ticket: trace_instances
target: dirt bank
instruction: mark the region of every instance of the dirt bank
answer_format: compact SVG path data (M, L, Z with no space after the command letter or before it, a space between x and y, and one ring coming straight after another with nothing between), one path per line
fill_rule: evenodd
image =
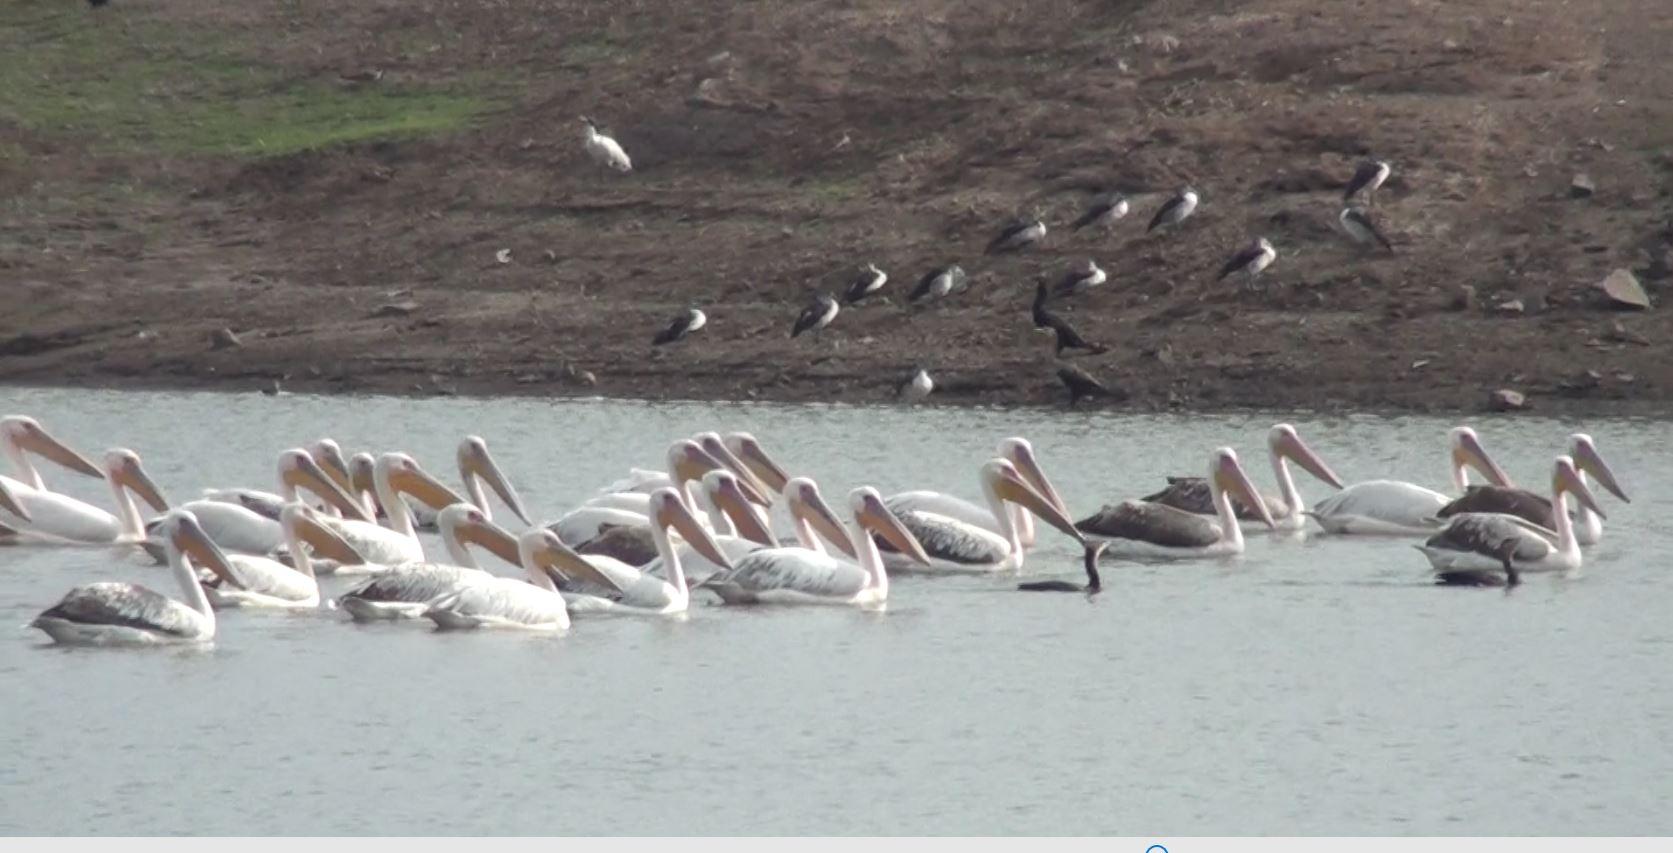
M1033 283L1093 257L1110 282L1058 309L1106 352L1072 359L1129 397L1090 405L1480 410L1494 388L1522 390L1539 410L1661 411L1673 400L1673 353L1665 295L1673 259L1673 66L1664 60L1673 25L1662 0L1317 3L1304 0L1007 3L999 2L656 4L530 0L332 4L119 0L100 10L57 0L21 0L0 9L0 254L0 380L11 382L432 393L448 391L881 402L919 364L935 375L942 403L1054 404L1064 399L1049 338L1030 328ZM1365 253L1333 230L1344 181L1368 154L1395 163L1376 210L1398 251ZM815 291L839 291L867 260L890 272L885 299L843 312L823 335L789 339L790 324ZM1280 251L1259 293L1213 281L1221 262L1257 234ZM584 158L577 115L596 115L635 158L631 175L603 172ZM1053 227L1042 249L996 259L981 250L1009 216L1038 212ZM970 289L928 308L908 309L903 295L926 269L957 261L970 273ZM1646 313L1607 310L1591 286L1617 267L1632 270L1658 304ZM1203 193L1201 210L1176 233L1146 237L1143 225L1164 197L1188 181ZM1129 192L1135 211L1109 232L1067 229L1097 190ZM689 304L709 312L709 327L681 344L653 350L650 337ZM213 344L220 328L236 332L238 346ZM1587 196L1570 187L1580 173L1596 188Z

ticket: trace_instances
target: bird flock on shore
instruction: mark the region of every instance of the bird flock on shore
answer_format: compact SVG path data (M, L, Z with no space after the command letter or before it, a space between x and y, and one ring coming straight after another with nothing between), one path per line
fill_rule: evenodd
M1095 355L1108 351L1106 346L1087 341L1063 316L1049 308L1050 302L1087 294L1108 281L1108 274L1091 258L1068 269L1053 286L1039 276L1032 306L1034 329L1054 335L1054 355L1060 360L1078 351ZM1336 218L1342 233L1357 245L1394 252L1394 246L1372 216L1375 194L1393 173L1389 161L1372 159L1361 162L1345 183L1342 209ZM834 323L844 306L855 306L882 295L891 277L874 263L868 261L842 292L841 298L818 291L791 324L790 338L819 332ZM1278 250L1266 236L1256 236L1233 253L1216 272L1215 282L1239 275L1246 289L1255 289L1262 274L1278 260ZM927 270L905 297L908 306L924 306L968 289L970 277L959 263L952 263ZM985 247L986 256L1017 253L1043 245L1050 228L1039 214L1006 222ZM1199 210L1203 198L1195 186L1186 185L1161 202L1146 225L1145 234L1176 231ZM1120 191L1099 193L1085 211L1068 226L1072 232L1092 227L1104 230L1115 228L1132 210L1132 200ZM585 128L584 150L599 165L621 173L632 172L631 160L617 140L601 132L593 119L582 117ZM1095 395L1120 399L1121 395L1080 367L1064 363L1056 374L1068 393L1071 407L1086 397ZM706 326L707 316L699 308L691 308L677 316L653 336L652 344L659 347L682 341ZM909 399L922 399L934 386L924 367L915 367L909 381L896 386L899 393L925 387L914 380L922 374L929 387Z
M1107 556L1143 562L1221 558L1244 553L1247 534L1317 529L1326 534L1416 537L1438 584L1512 587L1530 572L1576 573L1584 547L1602 538L1604 516L1593 483L1625 502L1630 498L1589 434L1575 433L1552 463L1547 489L1520 489L1491 457L1473 428L1456 426L1445 435L1450 494L1394 478L1346 484L1289 423L1272 426L1265 441L1278 494L1263 495L1229 446L1210 451L1203 476L1175 477L1146 497L1107 504L1075 521L1029 440L1005 437L977 472L975 500L925 489L886 495L867 485L850 489L837 510L813 480L787 471L752 434L706 432L672 441L659 468L634 469L554 519L537 522L481 437L462 438L455 457L462 493L444 484L405 452L347 453L328 437L277 454L277 491L213 486L183 505L169 502L133 450L115 447L94 463L27 415L0 417L0 445L16 476L0 475L0 544L142 550L170 568L182 594L177 600L136 582L110 581L77 586L30 623L59 643L97 645L207 642L215 637L218 611L255 608L320 611L363 622L430 622L439 629L568 630L572 617L681 615L699 593L723 605L884 607L891 573L990 575L1017 573L1047 526L1082 547L1085 582L1051 579L1022 582L1016 590L1097 593L1104 588L1098 561ZM113 507L108 511L49 488L36 459L109 483ZM1292 463L1333 490L1309 510L1291 473ZM445 557L427 552L418 532L438 530ZM513 534L496 516L489 494L525 529ZM483 568L478 551L519 570L505 576Z

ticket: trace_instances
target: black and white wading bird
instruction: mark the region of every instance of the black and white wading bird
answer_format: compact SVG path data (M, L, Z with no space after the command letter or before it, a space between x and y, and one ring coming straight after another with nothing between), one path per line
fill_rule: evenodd
M1176 226L1194 213L1199 203L1199 195L1194 188L1187 186L1166 201L1152 218L1147 228L1147 233L1155 231L1160 228Z
M586 125L585 150L594 161L613 170L624 173L632 171L631 160L620 145L613 138L600 132L595 122L586 115L579 118Z
M1357 243L1363 245L1379 244L1390 253L1394 252L1394 248L1387 238L1376 225L1367 212L1359 208L1350 206L1344 209L1338 218L1346 234Z
M1104 283L1107 279L1105 271L1098 267L1094 260L1089 259L1072 268L1060 278L1055 288L1055 296L1065 297L1084 293L1095 287Z
M817 332L829 325L839 312L839 305L836 299L827 294L821 293L816 296L811 304L801 312L794 324L790 337L795 338L805 332Z
M920 367L912 374L896 386L896 396L908 401L914 402L924 399L932 393L936 385L926 369Z
M1109 396L1108 389L1100 382L1085 371L1072 365L1066 365L1058 368L1057 375L1070 394L1069 403L1071 408L1075 407L1082 398L1093 395Z
M966 274L959 265L955 264L934 269L925 274L909 295L909 302L916 303L929 299L937 299L944 298L952 292L963 288L966 281Z
M1101 590L1101 578L1097 568L1097 563L1102 552L1107 546L1107 542L1097 541L1089 544L1085 549L1083 560L1083 568L1088 581L1084 584L1061 580L1049 580L1025 582L1018 585L1019 591L1056 592L1073 592L1084 593L1089 596L1098 594Z
M653 345L660 346L676 342L703 328L706 324L706 315L700 309L692 308L675 319L662 331L653 338Z
M1078 230L1090 225L1108 228L1127 215L1130 209L1129 200L1120 192L1112 192L1101 196L1077 219L1071 225L1071 230Z
M1275 249L1266 238L1260 237L1237 253L1223 265L1216 279L1220 281L1235 273L1242 273L1246 278L1246 283L1252 283L1260 273L1274 262L1277 256Z
M1374 160L1364 162L1360 164L1346 186L1343 197L1344 202L1350 201L1359 193L1364 192L1368 204L1374 206L1374 194L1391 174L1391 166L1387 161Z
M994 254L1018 251L1037 244L1046 237L1047 227L1041 219L1035 218L1031 220L1019 219L1011 222L996 235L986 248L986 254Z
M873 263L869 263L850 284L845 292L843 300L846 304L854 304L874 295L881 290L888 280L888 275Z

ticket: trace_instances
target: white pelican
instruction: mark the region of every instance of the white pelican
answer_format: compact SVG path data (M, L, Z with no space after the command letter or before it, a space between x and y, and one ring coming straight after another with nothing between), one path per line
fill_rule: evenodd
M374 468L375 487L381 504L389 514L389 527L383 527L372 521L352 518L324 518L324 522L350 543L366 562L362 564L336 567L336 574L359 574L382 571L378 568L409 562L422 562L425 558L412 515L402 496L408 494L422 502L438 508L464 502L463 498L425 472L409 455L402 453L385 453L377 458ZM347 514L349 508L358 513L359 505L332 484Z
M491 576L479 566L467 545L480 546L512 565L522 565L515 538L491 522L482 511L466 502L445 507L438 515L438 527L452 563L411 562L384 567L371 578L340 596L337 604L357 622L415 619L423 616L428 602L465 584L479 582Z
M58 492L22 488L11 494L24 512L25 518L0 510L0 523L14 530L22 540L47 544L96 545L135 543L145 540L146 534L133 496L137 495L160 513L170 508L160 490L142 468L140 457L131 450L119 448L108 451L104 458L104 477L111 486L116 515Z
M1300 530L1306 526L1305 505L1287 465L1291 459L1315 477L1339 489L1344 488L1341 480L1317 454L1301 440L1294 427L1289 424L1278 424L1269 429L1268 440L1269 456L1279 488L1278 497L1264 497L1267 510L1275 525L1272 529L1283 531ZM1169 477L1166 489L1144 497L1144 501L1166 505L1202 515L1213 515L1217 512L1207 480L1201 477ZM1258 513L1238 502L1235 508L1240 525L1246 533L1267 528Z
M489 452L485 440L478 436L468 434L460 443L456 452L457 467L469 502L478 507L491 521L493 516L489 501L483 489L483 483L487 484L514 515L525 525L533 525L517 492ZM439 509L423 505L411 506L419 529L434 530Z
M30 521L28 512L19 502L4 479L0 479L0 509L16 517L26 524ZM0 525L0 535L15 535L17 530Z
M206 498L187 502L182 508L191 511L200 525L223 550L245 554L272 555L284 544L284 533L278 522L236 502ZM352 498L343 492L307 451L297 448L279 454L277 467L281 498L287 503L299 500L299 489L305 489L334 506L347 518L364 518L364 512Z
M888 572L873 536L883 539L896 552L927 568L932 560L906 526L886 506L875 488L859 487L849 493L852 520L845 531L816 491L809 500L802 490L793 488L787 493L832 543L849 542L857 552L858 564L825 553L797 547L760 549L740 558L734 567L709 579L704 586L728 604L828 604L876 607L886 603L889 589Z
M1003 533L999 521L991 510L952 495L928 490L918 490L892 494L884 500L893 513L926 512L948 517L995 534ZM1023 437L1009 437L1000 441L997 450L998 456L1011 462L1030 486L1067 518L1070 512L1040 465L1030 442ZM1007 510L1024 548L1033 547L1036 537L1033 515L1007 503Z
M1526 489L1488 485L1468 487L1463 496L1443 506L1436 515L1443 519L1463 513L1499 513L1517 516L1545 529L1554 531L1557 526L1551 500ZM1569 435L1568 454L1573 461L1581 481L1589 486L1588 474L1597 478L1600 485L1626 503L1630 501L1609 465L1603 459L1591 437L1583 432ZM1594 545L1601 539L1603 530L1602 518L1582 502L1577 509L1575 535L1580 545Z
M343 563L358 562L360 557L347 542L322 523L320 514L299 501L285 505L280 514L280 521L295 568L264 556L236 554L227 555L229 581L204 583L206 595L216 609L243 608L292 609L315 608L322 602L313 563L314 555Z
M1231 448L1223 447L1211 452L1207 478L1216 510L1215 518L1136 499L1103 508L1096 514L1075 524L1088 538L1107 541L1109 550L1117 555L1179 559L1210 557L1241 554L1245 546L1243 534L1232 509L1232 493L1249 506L1256 507L1264 523L1273 524L1265 504Z
M1494 570L1508 565L1521 572L1567 571L1580 568L1582 556L1568 512L1567 496L1573 494L1581 504L1602 515L1594 496L1579 476L1572 459L1565 455L1556 457L1551 483L1556 531L1544 530L1516 516L1496 513L1465 513L1453 516L1442 529L1417 548L1422 551L1437 572Z
M107 645L210 642L217 628L214 612L201 586L193 566L194 560L225 578L231 576L225 556L188 511L173 510L164 517L161 527L168 563L183 593L184 604L142 586L118 582L99 582L75 587L56 605L37 616L31 623L60 644Z
M562 544L551 531L537 528L525 532L518 542L520 559L529 580L490 576L477 582L459 586L431 601L423 614L440 628L453 630L491 628L551 632L567 631L570 623L566 602L558 590L555 564L559 559L552 546Z
M0 447L16 468L20 479L13 479L0 474L0 480L18 496L29 490L46 491L46 486L40 473L28 455L34 453L67 469L94 478L102 478L104 474L97 465L48 433L35 419L20 414L0 418Z
M702 480L712 540L729 560L734 560L751 551L777 544L735 475L725 469L705 473ZM667 564L656 541L656 527L648 521L642 526L614 528L577 550L584 560L609 573L620 584L631 583L639 574L668 576ZM699 582L723 568L722 564L711 559L692 544L682 540L672 543L688 583Z
M230 488L206 488L201 495L202 499L239 505L265 518L278 522L282 509L288 502L284 495L251 488L234 487ZM339 445L331 438L321 438L303 450L339 488L352 495L355 491ZM341 515L341 510L326 500L317 507L328 515Z
M930 557L928 572L992 572L1019 569L1024 563L1025 548L1010 504L1016 505L1019 511L1029 511L1073 538L1084 547L1088 543L1066 513L1037 491L1009 460L997 457L982 466L979 478L991 520L998 532L956 518L929 511L894 511L897 517ZM885 565L892 571L925 571L914 557L896 551L890 546L883 556Z
M667 487L675 488L691 507L697 504L693 483L709 471L726 469L726 465L691 440L681 439L673 443L667 452L668 472L652 472L636 469L625 479L614 484L604 492L545 526L559 535L560 540L572 546L580 546L597 538L612 527L634 527L648 525L648 498L640 495ZM763 504L767 501L757 493L752 496ZM756 491L745 482L746 493Z
M1398 535L1426 534L1434 532L1439 525L1434 516L1452 499L1440 493L1405 481L1374 480L1350 485L1316 504L1309 514L1326 532L1339 534ZM1461 494L1468 485L1468 468L1474 468L1495 485L1511 486L1510 478L1487 454L1473 428L1458 426L1447 432L1453 488Z
M367 517L374 520L388 517L377 501L375 483L375 458L370 452L357 452L349 460L350 487L349 492L361 505Z
M689 587L680 554L669 535L670 528L678 532L692 550L722 570L730 569L733 564L717 542L699 523L671 488L652 493L650 528L659 557L660 577L607 560L587 560L560 544L552 549L559 557L555 564L565 599L571 612L640 615L666 615L686 612L689 605Z
M615 171L626 173L632 171L631 160L620 145L611 137L600 132L594 120L583 115L579 120L587 126L584 146L587 153L594 161Z

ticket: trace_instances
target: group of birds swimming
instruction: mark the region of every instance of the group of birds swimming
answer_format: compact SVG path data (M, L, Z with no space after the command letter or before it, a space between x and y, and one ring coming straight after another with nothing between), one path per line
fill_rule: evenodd
M696 591L727 605L829 605L876 608L887 604L890 573L987 574L1018 571L1046 525L1082 547L1085 582L1054 579L1021 583L1020 591L1100 592L1098 562L1106 554L1143 561L1219 558L1244 552L1246 531L1301 531L1311 524L1333 535L1417 536L1439 584L1514 587L1524 572L1574 572L1582 563L1582 547L1600 540L1604 515L1591 482L1626 502L1629 498L1590 436L1576 432L1551 467L1548 493L1517 488L1469 426L1454 427L1445 437L1452 493L1386 478L1347 485L1288 423L1272 427L1265 442L1278 493L1262 495L1233 448L1214 449L1202 477L1173 477L1153 495L1107 505L1076 521L1026 438L1005 438L977 473L977 501L927 489L886 495L867 485L850 490L839 513L811 478L791 475L749 432L705 433L671 442L660 468L635 469L553 520L536 524L483 438L462 438L455 457L462 495L400 451L346 454L331 438L279 453L276 491L218 486L183 504L171 504L131 449L113 448L96 464L27 416L0 417L0 445L16 476L0 476L0 542L53 547L98 546L143 550L170 568L182 594L179 600L126 581L79 585L30 623L59 643L92 645L206 642L215 636L217 611L246 608L324 609L361 621L428 620L440 629L568 630L571 619L605 615L662 617L686 613ZM109 483L113 508L102 509L49 488L36 459ZM1291 471L1291 462L1335 491L1308 510ZM500 576L481 567L477 549L520 569L521 576ZM496 520L489 493L526 529L514 534ZM427 554L418 532L438 530L446 557ZM350 581L334 599L321 592L327 576ZM143 520L141 501L158 514Z

